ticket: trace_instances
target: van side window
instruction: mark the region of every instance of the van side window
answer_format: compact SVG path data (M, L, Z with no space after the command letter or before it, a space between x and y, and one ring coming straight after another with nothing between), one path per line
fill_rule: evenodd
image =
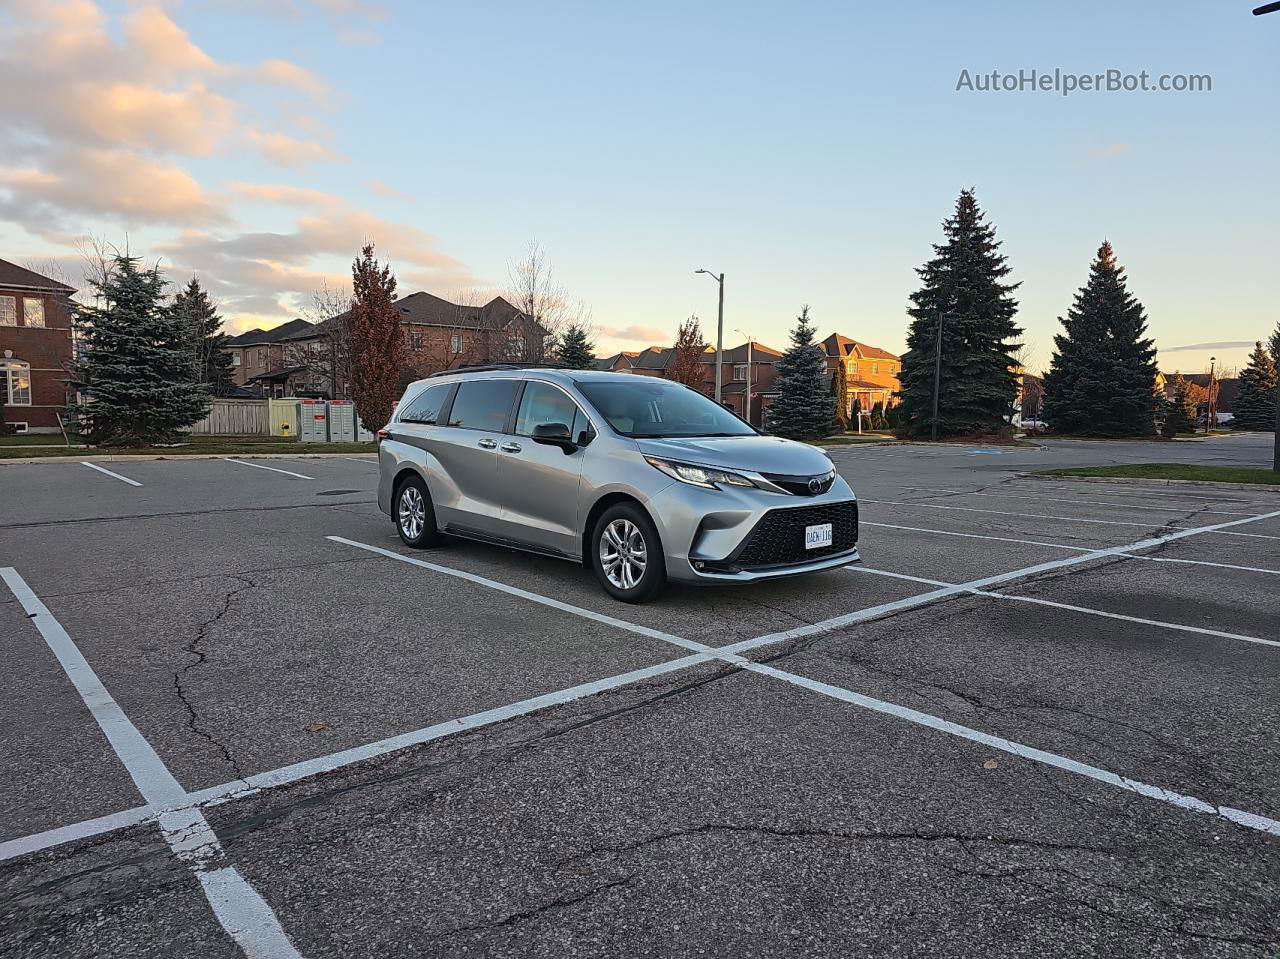
M450 410L448 426L472 429L490 432L502 432L505 428L519 382L513 379L492 379L461 382Z
M436 423L438 416L451 388L451 384L439 384L426 389L413 399L399 417L400 422L432 425Z

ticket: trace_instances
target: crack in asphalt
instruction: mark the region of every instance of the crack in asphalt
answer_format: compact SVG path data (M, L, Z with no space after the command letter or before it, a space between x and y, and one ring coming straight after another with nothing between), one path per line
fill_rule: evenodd
M625 886L634 880L637 874L633 873L623 878L606 882L574 895L560 897L531 908L515 912L495 921L475 925L454 927L435 934L436 938L445 938L467 933L484 932L511 926L539 917L547 913L569 908L612 889Z
M227 746L201 725L195 706L188 697L184 682L189 672L207 661L207 654L201 647L210 631L229 614L237 596L247 590L257 588L257 584L244 575L230 577L240 584L226 591L220 607L213 616L200 624L190 642L185 646L185 652L194 658L174 673L174 687L177 696L188 712L188 728L216 748L233 770L235 780L244 781L245 777L238 762Z

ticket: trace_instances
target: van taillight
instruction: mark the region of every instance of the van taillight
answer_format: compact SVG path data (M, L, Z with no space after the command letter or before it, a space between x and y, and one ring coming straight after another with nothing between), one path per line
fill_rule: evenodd
M384 429L379 429L376 434L376 439L379 443L391 437L388 431Z

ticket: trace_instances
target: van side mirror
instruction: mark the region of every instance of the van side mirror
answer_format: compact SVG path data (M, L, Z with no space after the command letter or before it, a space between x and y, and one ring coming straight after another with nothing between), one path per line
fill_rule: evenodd
M571 435L569 426L562 423L547 423L535 426L532 435L534 442L544 445L560 447L567 456L578 448Z

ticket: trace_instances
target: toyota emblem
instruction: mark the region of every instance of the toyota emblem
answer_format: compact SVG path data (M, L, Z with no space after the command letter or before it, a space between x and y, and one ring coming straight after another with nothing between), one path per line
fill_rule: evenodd
M807 486L811 495L816 495L821 491L822 485L821 479L817 477L813 477L808 480Z

